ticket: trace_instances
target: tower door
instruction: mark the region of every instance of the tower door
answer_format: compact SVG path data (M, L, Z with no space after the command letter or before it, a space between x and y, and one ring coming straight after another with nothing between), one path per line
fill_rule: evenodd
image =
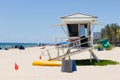
M80 23L79 28L79 37L87 37L87 24L83 24L81 25Z

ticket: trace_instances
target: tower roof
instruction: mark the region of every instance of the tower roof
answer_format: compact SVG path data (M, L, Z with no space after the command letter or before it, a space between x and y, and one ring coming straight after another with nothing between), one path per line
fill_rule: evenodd
M70 19L77 18L98 18L95 16L89 15L81 13L77 13L70 15L61 17L62 19L66 19L69 18L67 19L72 18Z
M62 22L65 23L83 23L86 22L84 23L88 22L86 23L94 22L98 19L96 18L98 17L94 16L81 13L77 13L70 15L61 17Z

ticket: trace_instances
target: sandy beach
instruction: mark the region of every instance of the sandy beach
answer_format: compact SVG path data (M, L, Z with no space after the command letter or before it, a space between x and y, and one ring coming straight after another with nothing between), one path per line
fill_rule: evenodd
M116 65L100 66L77 66L77 71L70 73L65 73L61 72L61 67L57 67L39 66L32 66L32 64L34 61L38 61L40 60L39 57L41 54L41 52L45 50L40 48L41 47L29 47L31 48L27 48L24 50L15 49L5 50L0 50L0 79L3 80L119 80L120 76L119 77L120 71L120 65ZM95 50L94 52L95 52L99 59L107 59L116 61L120 62L120 48L118 47L117 47L110 51L99 51ZM90 57L90 55L88 51L84 52L76 55L74 55L70 58L75 59L89 59ZM14 69L15 65L16 62L19 67L19 69L17 70ZM54 52L52 54L53 56L57 54L54 54L55 49L50 49ZM42 55L42 59L47 59L47 57L43 56ZM46 49L48 49L53 47L48 46Z

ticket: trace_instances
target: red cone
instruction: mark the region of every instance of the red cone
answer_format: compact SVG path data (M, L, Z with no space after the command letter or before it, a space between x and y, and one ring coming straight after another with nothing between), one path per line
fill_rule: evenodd
M18 70L19 68L19 67L15 62L15 70Z
M42 59L42 56L40 54L39 59Z

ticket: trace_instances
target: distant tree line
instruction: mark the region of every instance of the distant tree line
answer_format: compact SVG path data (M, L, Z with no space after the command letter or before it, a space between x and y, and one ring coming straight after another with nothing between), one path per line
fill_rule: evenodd
M120 45L120 26L116 23L111 23L113 24L108 24L102 29L101 30L101 39L108 38L109 42L112 44L117 46Z

